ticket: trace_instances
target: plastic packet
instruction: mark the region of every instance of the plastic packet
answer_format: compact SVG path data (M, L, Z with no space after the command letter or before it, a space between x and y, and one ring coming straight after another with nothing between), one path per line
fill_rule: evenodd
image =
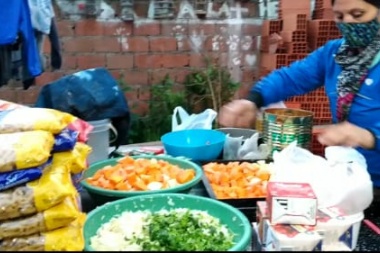
M57 110L44 108L35 108L26 107L22 108L17 108L12 110L8 110L0 112L0 133L11 133L15 132L26 131L41 130L50 132L54 134L58 134L72 122L75 117L70 114L62 112Z
M14 219L0 223L0 240L7 238L26 236L38 233L43 232L54 230L68 225L78 217L79 213L75 197L67 197L62 203L44 211L31 216L28 216L25 218Z
M12 102L4 100L2 100L0 98L0 111L10 110L18 108L25 108L26 106Z
M83 172L87 167L87 160L88 156L92 150L92 148L86 144L79 142L77 142L74 147L72 151L61 152L53 154L53 162L57 164L66 164L69 168L71 173L73 174L77 174Z
M5 239L7 240L0 241L0 251L83 251L84 247L84 243L83 228L86 217L86 214L82 213L79 213L78 218L72 222L72 223L65 227L51 231L39 234L36 234L24 237Z
M0 191L6 190L38 179L42 176L43 171L47 166L51 165L52 159L50 159L44 164L36 167L23 170L12 171L10 172L0 173Z
M68 167L63 165L54 165L54 160L53 163L50 167L46 169L40 179L31 182L23 186L16 187L0 193L0 221L31 215L48 209L62 202L66 197L75 195L75 189L71 181L70 172Z
M69 129L78 132L78 141L85 142L87 142L89 133L92 131L93 127L92 125L74 116L73 115L67 127ZM24 108L31 108L26 106L8 101L2 100L0 100L0 112L3 111L7 111L15 109ZM39 108L42 109L44 108Z
M65 128L67 129L62 130L62 132L55 136L55 142L53 148L53 152L61 152L68 151L73 149L77 141L78 137L78 132Z
M49 158L54 142L54 136L50 133L45 131L41 131L31 131L21 132L6 134L0 134L0 173L4 172L8 172L16 169L25 169L38 166L46 162Z
M87 142L89 134L90 134L94 127L90 124L78 118L76 118L68 125L68 129L70 129L79 133L78 137L78 141L83 142Z

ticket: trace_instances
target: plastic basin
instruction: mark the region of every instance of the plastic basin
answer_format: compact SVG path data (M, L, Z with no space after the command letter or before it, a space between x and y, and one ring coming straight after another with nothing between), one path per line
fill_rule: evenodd
M144 155L139 156L133 156L135 159L140 158L151 159L153 158L163 160L184 169L194 169L196 173L195 177L190 181L184 184L173 187L167 189L146 191L122 191L110 190L95 186L93 186L86 182L86 179L92 176L99 170L103 168L108 165L115 165L120 158L109 159L99 162L93 164L84 172L83 177L81 184L84 188L98 205L124 198L149 194L172 193L186 193L190 191L192 187L201 181L203 173L203 170L196 164L190 161L178 158L168 157L164 156Z
M167 133L161 137L161 141L167 154L175 157L182 156L189 158L195 161L202 161L213 160L219 157L223 149L226 138L226 134L216 130L198 129L192 129L190 130L183 130L171 132Z
M84 227L85 247L85 251L94 251L90 245L90 240L97 232L101 225L108 222L113 217L120 214L125 211L131 211L148 210L153 212L165 209L169 210L175 208L185 208L197 210L207 211L210 215L220 219L221 223L226 225L235 235L234 241L235 245L228 251L245 251L250 246L252 238L252 226L246 217L237 209L227 204L208 198L185 194L177 194L154 194L141 196L137 196L108 203L95 209L89 213Z

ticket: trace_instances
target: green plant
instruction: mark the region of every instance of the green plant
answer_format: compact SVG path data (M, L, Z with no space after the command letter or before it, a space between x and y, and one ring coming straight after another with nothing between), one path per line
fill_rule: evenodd
M196 70L187 75L185 81L185 85L187 96L189 100L189 104L195 105L194 111L202 111L207 108L211 108L217 111L226 103L230 101L239 87L240 83L233 81L227 68L219 66L217 63L211 61L210 59L206 58L206 68L202 69Z
M135 114L132 115L132 120L130 136L131 143L145 142L150 141L158 141L163 134L171 131L172 114L175 107L181 106L187 109L186 91L177 90L173 81L167 74L164 79L160 82L158 84L152 85L150 90L151 96L149 103L149 112L145 115L140 116Z

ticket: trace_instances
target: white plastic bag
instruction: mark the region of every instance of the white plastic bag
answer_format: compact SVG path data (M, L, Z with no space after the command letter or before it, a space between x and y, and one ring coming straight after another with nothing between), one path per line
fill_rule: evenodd
M259 133L256 132L249 138L244 141L243 136L239 137L232 137L228 134L224 145L223 158L226 160L260 160L268 158L270 152L269 148L267 144L258 144L259 138Z
M212 125L217 115L217 112L211 109L207 109L201 113L197 114L193 114L189 115L182 107L179 106L174 109L172 117L172 131L175 131L189 129L212 129Z
M322 208L336 206L349 215L360 213L370 205L373 199L373 185L367 170L367 165L364 158L359 152L352 148L344 147L330 147L326 148L326 160L322 157L314 155L309 151L296 146L295 141L280 152L275 152L273 156L274 164L273 173L270 180L280 182L290 182L309 183L312 187L318 199L318 207Z

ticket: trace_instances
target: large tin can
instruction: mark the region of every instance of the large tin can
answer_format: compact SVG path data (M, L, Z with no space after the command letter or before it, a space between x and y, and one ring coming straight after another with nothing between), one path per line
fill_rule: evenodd
M310 149L310 145L312 140L313 112L299 109L279 108L269 108L264 111L263 120L264 133L263 134L264 142L267 143L271 151L270 154L271 157L275 150L280 151L292 142L297 141L297 145L303 148Z

